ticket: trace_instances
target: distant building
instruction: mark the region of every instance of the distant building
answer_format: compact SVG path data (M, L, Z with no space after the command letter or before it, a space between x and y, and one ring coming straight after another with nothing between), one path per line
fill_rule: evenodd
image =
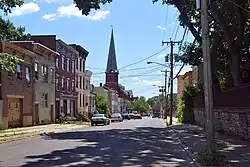
M180 97L181 99L182 95L185 85L192 85L192 71L188 71L190 72L187 72L183 75L179 75L177 78L178 85L177 86L177 95L179 99Z

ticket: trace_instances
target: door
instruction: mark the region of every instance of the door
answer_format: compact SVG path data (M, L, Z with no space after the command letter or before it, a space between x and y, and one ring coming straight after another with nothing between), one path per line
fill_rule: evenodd
M55 117L56 119L60 117L60 100L56 100L55 111Z
M35 111L34 124L37 125L39 124L39 104L37 104L39 103L35 104Z
M11 127L17 127L22 126L21 111L21 100L18 98L8 98L8 126Z
M51 117L51 123L54 123L54 105L50 105L50 109Z

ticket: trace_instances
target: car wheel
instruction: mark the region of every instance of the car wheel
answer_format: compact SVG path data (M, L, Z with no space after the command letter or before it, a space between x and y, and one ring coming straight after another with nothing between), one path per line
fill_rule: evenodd
M94 123L91 123L91 126L94 126Z

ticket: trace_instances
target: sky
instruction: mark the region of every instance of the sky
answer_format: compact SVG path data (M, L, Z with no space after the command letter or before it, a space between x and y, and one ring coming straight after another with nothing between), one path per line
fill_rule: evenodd
M179 26L178 18L179 12L172 6L164 5L160 2L153 4L151 0L113 0L114 2L103 6L97 11L92 11L89 16L82 16L80 11L72 4L72 0L25 0L25 4L20 7L13 9L11 14L7 17L17 26L25 26L26 32L32 35L57 35L57 38L62 40L70 44L75 43L80 45L89 51L85 68L93 72L91 82L96 86L105 82L105 70L107 62L109 45L110 41L111 26L113 26L118 68L119 70L119 83L125 86L126 90L133 90L134 96L144 96L148 98L159 94L158 86L164 85L164 74L162 70L166 69L164 66L155 64L147 64L148 61L160 63L164 63L164 56L170 53L170 48L161 44L162 40L166 41L173 40L180 41L184 33L184 29ZM189 31L183 41L193 41L193 37ZM174 70L175 75L179 70L181 63L176 63ZM182 74L192 69L189 67L184 67L180 74ZM177 82L175 79L174 84L174 92L177 92ZM174 52L178 54L178 44L174 48Z

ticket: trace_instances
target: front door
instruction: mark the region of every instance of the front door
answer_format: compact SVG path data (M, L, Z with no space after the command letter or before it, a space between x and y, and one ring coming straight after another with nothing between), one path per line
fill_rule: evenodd
M39 124L39 104L37 104L39 103L35 104L35 111L34 124L37 125Z
M18 127L22 125L21 112L21 103L19 98L8 98L8 126L11 127Z
M50 105L50 109L51 117L51 123L54 123L54 105Z
M60 116L60 100L56 100L55 111L55 118L59 118Z

